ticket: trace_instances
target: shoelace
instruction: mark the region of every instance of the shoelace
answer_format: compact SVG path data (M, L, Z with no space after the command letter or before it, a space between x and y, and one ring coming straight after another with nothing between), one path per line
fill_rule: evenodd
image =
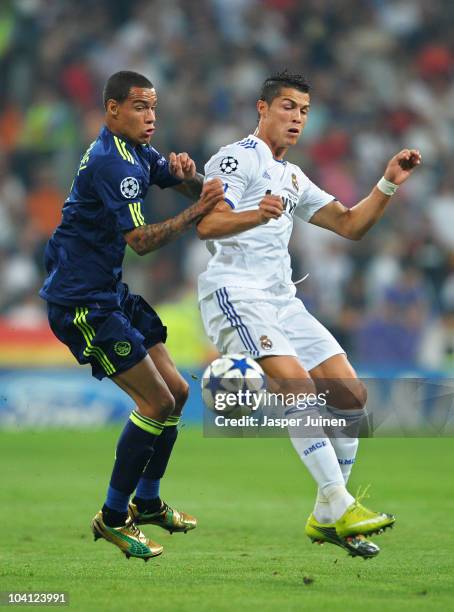
M292 283L290 283L291 286L291 284L295 285L299 284L305 280L309 277L309 273L308 272L305 276L298 280Z
M173 522L176 523L180 522L183 520L181 515L180 512L170 507L164 502L163 501L163 506L162 513L167 512L171 513Z
M361 502L364 499L366 499L370 497L368 493L369 490L371 485L369 483L361 492L361 486L358 487L357 492L355 498L355 505L360 506L359 510L360 510L362 515L364 516L368 516L370 511L366 508L362 507Z
M140 529L136 526L134 522L131 521L124 526L131 532L129 533L135 537L140 538L141 534L141 533Z
M359 503L364 499L366 499L370 497L370 495L368 494L371 484L368 484L368 485L364 487L363 491L361 491L361 486L358 487L355 499L356 502Z

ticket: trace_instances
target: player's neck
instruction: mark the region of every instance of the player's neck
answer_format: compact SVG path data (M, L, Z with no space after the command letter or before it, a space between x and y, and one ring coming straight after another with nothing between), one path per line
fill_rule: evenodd
M258 127L254 133L257 138L261 139L270 149L272 153L274 159L279 160L277 161L282 161L287 153L288 147L283 147L273 140L273 138L271 137Z
M107 120L106 119L105 124L106 126L113 135L116 136L125 141L133 147L135 147L137 143L133 142L129 137L124 134L119 130L118 129L116 125L112 125L112 123Z

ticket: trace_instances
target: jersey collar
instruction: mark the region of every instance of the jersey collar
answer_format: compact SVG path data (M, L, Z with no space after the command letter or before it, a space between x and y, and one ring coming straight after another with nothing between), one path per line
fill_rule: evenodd
M101 135L105 135L109 136L113 139L115 137L124 142L130 147L134 150L137 145L134 144L134 143L124 136L117 135L112 132L107 126L105 124L101 130Z
M261 149L267 156L268 157L275 162L285 165L287 164L287 160L279 160L275 158L274 157L270 148L268 144L260 138L253 134L251 134L247 137L257 142Z
M135 157L137 152L134 145L127 139L116 135L106 126L104 126L101 131L101 136L107 138L112 144L123 160L128 162L134 165L137 161L137 157Z

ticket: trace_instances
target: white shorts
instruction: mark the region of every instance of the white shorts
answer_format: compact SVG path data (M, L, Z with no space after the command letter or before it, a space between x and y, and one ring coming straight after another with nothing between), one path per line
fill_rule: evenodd
M220 289L200 300L200 309L206 332L221 354L234 353L247 354L255 359L272 355L290 355L298 357L305 369L309 371L332 356L345 352L329 331L314 317L306 309L303 303L286 289L280 294L276 291L264 291L230 287Z

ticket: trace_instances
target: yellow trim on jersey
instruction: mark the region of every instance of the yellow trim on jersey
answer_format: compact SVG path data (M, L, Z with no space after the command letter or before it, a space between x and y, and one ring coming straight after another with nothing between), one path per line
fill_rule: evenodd
M136 214L133 205L133 203L131 203L130 202L129 207L134 224L135 227L139 227L141 225L136 217Z
M114 135L113 137L117 149L124 161L127 161L134 165L134 159L132 155L127 149L126 147L126 143Z
M141 211L141 203L139 202L135 202L137 203L133 203L133 205L136 211L136 214L141 224L141 225L145 225L145 220L143 215Z
M135 227L137 227L145 225L145 220L143 215L141 211L141 203L139 202L134 202L129 204L129 207L131 214Z
M126 144L124 141L120 141L120 143L126 156L131 163L134 164L134 159L132 155L128 149L127 150Z
M108 375L112 375L117 371L104 352L100 347L94 346L91 342L95 336L95 331L87 321L86 316L88 313L88 308L80 307L75 308L76 315L73 321L74 325L81 331L87 345L83 352L86 357L93 355L96 358Z
M121 148L119 139L114 134L113 138L118 151L123 159L124 161L128 161L124 153Z

